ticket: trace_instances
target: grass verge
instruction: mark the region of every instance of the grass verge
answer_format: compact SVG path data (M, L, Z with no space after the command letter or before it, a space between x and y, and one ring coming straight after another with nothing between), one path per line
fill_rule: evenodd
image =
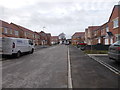
M84 53L89 54L108 54L108 51L106 50L85 50Z

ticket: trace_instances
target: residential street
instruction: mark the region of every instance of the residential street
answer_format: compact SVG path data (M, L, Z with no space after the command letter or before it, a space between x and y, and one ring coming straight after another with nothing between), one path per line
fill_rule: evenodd
M72 77L71 76L72 82L72 87L75 88L118 88L119 86L118 80L119 76L111 71L107 68L100 64L77 48L72 46L68 46L70 47L63 45L59 45L55 46L38 50L33 53L35 54L31 54L25 55L23 56L18 59L11 59L2 61L2 82L3 88L67 88L68 86L68 78L69 80L68 73L68 48L70 52L71 73Z
M55 46L50 48L44 49L34 52L34 54L22 56L21 58L17 59L15 59L3 61L2 68L2 74L3 78L2 82L3 84L3 88L67 88L67 46Z

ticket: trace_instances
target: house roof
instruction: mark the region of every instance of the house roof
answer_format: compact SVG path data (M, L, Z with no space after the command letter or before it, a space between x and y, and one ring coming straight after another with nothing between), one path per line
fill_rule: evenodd
M84 32L77 32L72 35L74 36L82 36L86 33Z
M115 8L119 8L118 9L120 8L120 5L115 5L113 8L113 9L108 21L109 22L114 12ZM119 11L120 10L118 10L118 11Z
M55 38L60 38L57 36L52 36L50 37L54 39Z
M8 23L4 21L0 20L1 25L8 28L10 27L9 23Z
M15 24L11 22L10 24L12 24L19 28L20 29L24 31L34 33L33 31L23 27L19 25Z
M100 26L89 26L88 29L92 31L96 30L100 28Z

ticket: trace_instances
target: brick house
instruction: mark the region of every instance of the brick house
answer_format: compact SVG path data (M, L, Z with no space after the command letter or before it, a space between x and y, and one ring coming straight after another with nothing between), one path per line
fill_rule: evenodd
M51 34L50 33L46 33L47 39L47 45L51 45Z
M100 43L105 45L109 45L117 41L118 40L120 40L120 5L115 5L113 9L110 17L109 18L108 22L104 23L103 25L99 26L95 27L97 26L92 26L91 28L91 26L86 29L85 30L85 40L88 45L94 45Z
M109 40L109 45L111 41L111 43L113 43L118 40L120 40L120 5L115 5L113 9L110 17L108 22L109 32L113 34L113 35Z
M10 23L11 26L15 28L18 28L19 30L19 38L23 38L30 39L34 40L35 44L35 45L39 45L40 41L39 43L40 40L40 37L38 33L37 32L33 32L33 31L23 27L19 25L13 24L15 23Z
M104 45L108 45L114 43L109 41L109 39L112 39L110 38L114 35L110 32L109 31L108 23L110 22L106 22L105 24L101 25L100 29L101 31L101 42L100 43Z
M72 39L72 43L73 45L77 45L77 43L82 42L86 41L85 40L85 32L77 32L73 34Z
M33 32L33 31L19 25L12 23L10 23L10 24L4 21L0 20L0 37L8 37L23 38L30 39L34 40L36 46L37 45L51 45L51 34L50 33L46 33L42 31L40 33L36 32Z
M33 31L23 27L18 25L19 29L23 31L23 38L30 39L34 40L34 32Z
M117 41L118 40L120 40L120 26L119 28L120 24L120 5L115 5L113 9L110 17L109 18L108 22L107 22L100 26L100 28L99 28L101 32L101 38L100 43L105 45L109 45Z
M0 25L0 30L1 34L0 37L14 37L19 38L20 34L20 31L18 27L14 27L12 26L8 23L4 21L0 20L1 26Z
M100 36L100 32L98 28L101 26L90 26L86 29L85 30L85 41L88 45L92 45L97 43L99 39L98 37Z
M39 33L40 37L40 45L47 45L47 36L45 32L43 31L42 31Z
M34 32L34 39L35 45L40 45L40 36L38 32Z
M58 44L59 42L59 37L57 36L51 36L51 44Z
M18 38L24 38L24 31L19 28L19 26L13 23L8 24L10 25L10 27L15 31L16 35L18 33L14 30L18 30L19 31L18 34L19 32Z

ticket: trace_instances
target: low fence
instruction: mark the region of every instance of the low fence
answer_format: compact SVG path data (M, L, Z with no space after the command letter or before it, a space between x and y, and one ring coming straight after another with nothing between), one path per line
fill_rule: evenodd
M110 45L105 45L99 44L97 45L89 45L85 46L85 50L108 50Z

